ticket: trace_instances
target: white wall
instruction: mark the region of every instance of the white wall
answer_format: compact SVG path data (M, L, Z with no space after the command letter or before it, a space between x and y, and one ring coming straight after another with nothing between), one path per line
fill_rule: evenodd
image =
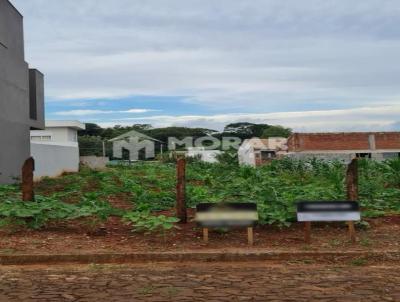
M80 158L80 162L85 165L92 169L104 169L109 162L109 158L107 157L89 156L81 156Z
M259 150L266 150L275 151L276 153L283 152L286 154L287 146L287 139L282 137L271 137L267 139L252 138L244 140L244 141L238 150L238 160L240 165L245 165L256 166L256 153L259 153Z
M35 169L34 174L35 180L39 180L41 178L46 176L51 177L55 177L59 176L64 172L79 172L79 149L76 145L72 144L50 143L31 142L31 155L35 161Z
M46 129L44 130L35 130L31 131L31 137L33 141L38 141L37 137L40 136L51 136L51 142L56 142L63 143L67 142L79 144L77 142L77 130L72 128L64 127L46 127Z
M254 149L250 144L244 143L243 143L238 150L238 160L240 165L245 165L256 166Z
M269 138L268 139L268 148L274 150L287 150L287 138L281 137L271 137Z

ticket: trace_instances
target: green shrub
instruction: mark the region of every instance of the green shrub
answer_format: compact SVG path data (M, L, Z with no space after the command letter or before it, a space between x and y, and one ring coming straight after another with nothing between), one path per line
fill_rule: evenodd
M29 205L20 203L19 186L0 186L0 219L3 224L13 222L34 227L40 227L53 220L68 220L74 217L93 217L101 221L112 215L123 215L123 211L112 208L107 201L116 198L124 198L127 203L131 202L136 214L146 217L145 221L153 219L151 212L170 209L175 206L176 167L175 163L145 162L127 166L110 167L103 171L93 171L85 168L79 173L66 175L56 179L46 179L37 185L38 202ZM346 200L345 177L346 165L339 161L307 160L297 160L285 158L257 168L222 162L214 164L196 161L187 164L186 202L188 206L193 207L202 202L257 202L261 224L273 224L285 227L296 220L296 200ZM390 213L400 213L399 159L382 162L359 160L359 196L363 217L376 217ZM25 213L30 210L28 217L23 217L14 211ZM149 228L157 229L155 221ZM142 228L138 222L138 229ZM154 218L160 220L164 218Z
M230 150L222 151L222 153L218 154L216 158L220 164L231 165L235 165L237 166L239 162L238 161L238 154L237 150L233 149L228 149Z
M50 197L37 196L34 202L25 202L18 200L8 200L0 203L0 227L8 227L12 228L19 227L26 227L34 229L39 229L51 222L55 222L71 220L84 217L94 217L99 219L99 221L103 221L108 218L110 214L116 214L116 211L107 202L100 202L92 198L95 196L87 196L78 204L70 204L58 201L57 199Z
M152 233L157 232L162 232L165 236L165 232L172 229L177 227L173 224L179 221L179 219L172 217L168 217L164 215L157 215L159 216L154 215L149 211L132 211L127 213L122 217L125 222L133 227L133 231L138 232Z

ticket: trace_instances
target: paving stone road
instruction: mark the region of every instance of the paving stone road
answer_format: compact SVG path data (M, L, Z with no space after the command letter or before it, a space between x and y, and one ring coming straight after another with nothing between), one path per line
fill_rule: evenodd
M348 266L344 267L307 265L274 265L263 263L252 262L248 263L201 263L129 265L82 265L58 266L0 267L0 301L98 301L230 301L338 301L342 302L389 301L400 301L400 266L383 267L373 266Z

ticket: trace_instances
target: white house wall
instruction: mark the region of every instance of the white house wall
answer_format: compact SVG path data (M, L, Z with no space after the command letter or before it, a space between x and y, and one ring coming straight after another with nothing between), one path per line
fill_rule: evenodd
M35 161L35 166L34 177L36 181L46 176L49 177L56 177L60 175L65 172L79 172L79 148L74 144L40 143L35 142L31 142L31 155Z
M268 138L268 148L272 150L287 150L287 138L279 137L270 137L272 138Z
M255 160L255 156L253 148L249 145L248 144L244 144L239 148L238 153L238 160L240 165L246 165L255 166L256 164Z
M85 165L91 169L97 170L98 169L102 169L106 168L106 167L109 162L110 161L108 157L90 156L80 156L80 160L81 164Z
M76 141L76 138L77 130L68 128L47 128L45 129L52 133L52 141L61 142L71 142Z

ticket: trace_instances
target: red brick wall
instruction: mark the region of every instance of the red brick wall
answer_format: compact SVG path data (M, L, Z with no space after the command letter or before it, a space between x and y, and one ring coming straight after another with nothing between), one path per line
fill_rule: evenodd
M355 132L353 133L294 133L288 140L288 148L289 152L293 152L319 150L366 150L370 149L369 142L369 137L371 134L375 135L375 141L376 149L400 149L400 132L365 133L359 132Z
M398 132L390 132L386 133L379 133L375 134L376 148L377 149L400 149L400 133Z

